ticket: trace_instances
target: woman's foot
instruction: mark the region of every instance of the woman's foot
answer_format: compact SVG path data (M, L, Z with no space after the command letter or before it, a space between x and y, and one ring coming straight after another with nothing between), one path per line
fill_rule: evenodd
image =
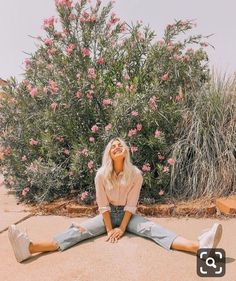
M216 248L222 236L222 225L219 223L214 223L214 225L210 228L203 232L198 238L199 244L199 248Z
M20 262L21 262L31 257L31 254L29 250L29 245L31 242L27 234L22 232L18 229L17 229L16 225L12 224L14 225L9 226L8 231L8 236L11 244L17 261Z

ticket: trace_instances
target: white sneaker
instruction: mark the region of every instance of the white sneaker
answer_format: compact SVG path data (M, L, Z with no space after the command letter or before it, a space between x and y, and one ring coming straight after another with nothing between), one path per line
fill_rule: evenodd
M207 229L198 237L199 243L199 248L216 248L221 238L222 234L222 225L219 223L214 223L214 224L211 228Z
M14 225L9 226L8 231L8 236L12 246L16 259L19 262L21 262L31 257L31 254L29 250L29 245L31 241L30 242L29 238L27 234L22 232L18 229L17 229L16 225L12 224Z

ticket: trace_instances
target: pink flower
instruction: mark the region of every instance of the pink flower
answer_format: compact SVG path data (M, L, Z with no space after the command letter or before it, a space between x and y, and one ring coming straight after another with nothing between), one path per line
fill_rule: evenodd
M74 175L74 172L73 171L69 171L68 174L70 177Z
M90 18L90 22L96 22L97 18L96 19L96 15L91 15Z
M81 98L82 97L82 93L79 91L77 91L75 95L77 98Z
M70 55L76 47L76 45L71 43L71 45L70 43L68 47L67 45L66 52L69 56Z
M165 159L165 157L160 154L158 154L158 159L161 161Z
M96 141L95 140L95 138L93 137L89 137L89 141L92 142Z
M4 153L6 156L10 156L11 152L11 147L8 145L4 152Z
M79 81L81 77L80 73L79 72L76 76L77 80Z
M38 143L38 141L33 139L32 137L30 140L30 144L33 145L37 145Z
M116 18L116 14L113 12L112 12L110 21L108 21L112 24L118 23L117 22L120 20L117 16Z
M130 78L131 77L127 74L125 74L124 78L125 80L129 80Z
M99 57L97 61L97 64L102 65L106 62L105 61L103 57Z
M84 148L85 149L79 150L77 151L77 155L80 156L81 155L88 156L88 149Z
M157 130L155 132L155 138L156 138L160 137L161 133L161 131Z
M122 23L120 26L120 32L122 33L126 31L126 27L125 23Z
M204 42L202 42L199 44L203 47L208 47L208 43Z
M30 190L30 188L29 187L25 187L22 191L22 195L24 196L28 195L27 194Z
M109 106L107 105L112 105L112 103L113 103L111 99L103 99L103 103L102 101L104 107Z
M21 160L24 161L28 160L27 159L26 155L25 155L23 156L22 156Z
M169 167L165 166L164 165L163 171L164 173L168 173L169 171Z
M91 159L87 164L87 165L90 170L94 168L94 163Z
M188 55L186 55L183 57L184 61L190 61L190 56Z
M36 88L32 88L30 91L31 98L32 97L34 97L38 95L38 89Z
M63 153L67 155L71 154L69 153L71 152L67 149L64 149Z
M147 172L149 172L151 170L150 165L149 163L145 163L142 168L142 171Z
M110 122L106 127L105 125L105 130L106 132L110 130L112 128L112 124Z
M166 81L169 79L169 75L170 74L166 73L161 77L161 80Z
M44 28L48 28L53 27L55 22L56 22L55 18L53 16L47 19L44 19L43 24Z
M120 82L117 82L116 85L118 88L122 88L123 86L124 85Z
M70 0L56 0L56 5L61 6L66 6L67 8L71 8L72 6L72 1Z
M88 197L88 192L86 191L82 193L80 197L80 198L82 201Z
M96 133L98 131L99 127L97 125L93 125L91 129L93 133Z
M38 170L38 166L35 164L31 163L29 167L26 169L33 172L37 172Z
M90 50L87 48L82 48L82 53L84 57L89 56L90 56Z
M179 95L178 94L175 98L176 102L180 102L178 101L182 100L182 97Z
M128 92L132 92L136 90L136 88L132 83L129 87L127 84L126 89Z
M49 86L52 92L54 93L58 92L58 86L56 82L52 80L49 80Z
M181 61L182 60L182 56L180 55L174 54L173 58L177 61Z
M142 124L138 123L136 126L137 130L140 131L141 131L142 127Z
M54 64L48 64L46 67L47 69L52 70L54 66L52 65Z
M174 161L176 160L171 158L167 160L168 164L173 165L174 165L176 161Z
M137 129L131 129L130 131L129 129L128 136L129 137L131 138L132 136L137 134Z
M149 99L148 105L149 103L150 108L153 110L157 109L156 98L157 97L153 96Z
M57 139L55 140L58 140L60 142L64 142L64 138L60 136L55 138Z
M161 47L162 46L165 44L165 41L163 40L159 40L158 43Z
M138 151L138 147L137 146L133 146L133 144L130 148L132 154L133 153L135 152Z
M138 116L139 115L137 111L132 111L131 114L133 116Z
M93 98L94 91L93 90L89 90L86 96L87 96L87 98L91 101Z
M57 50L54 48L49 49L47 51L48 55L54 55L55 54Z
M164 190L161 189L158 194L161 196L164 195L165 191L164 193Z
M30 59L26 58L24 61L24 63L27 69L28 68L31 66L31 62Z
M54 102L49 106L55 111L57 109L58 105L58 103Z
M88 71L88 78L91 79L96 79L96 70L93 68L89 68Z
M45 45L49 46L53 45L53 40L50 38L46 38L44 41Z

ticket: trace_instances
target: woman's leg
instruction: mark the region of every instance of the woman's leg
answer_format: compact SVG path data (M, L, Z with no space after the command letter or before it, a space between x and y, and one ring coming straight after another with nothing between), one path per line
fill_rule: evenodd
M196 254L199 248L199 242L197 241L189 240L181 236L179 236L172 242L171 247L172 249L186 251L192 252Z
M86 239L100 235L106 233L105 223L104 222L102 214L100 214L93 217L81 222L82 223L72 223L70 227L64 232L57 235L53 237L53 241L56 242L59 247L58 249L62 251ZM49 247L51 246L50 244Z
M128 225L126 229L128 232L136 234L151 239L164 248L170 251L171 249L187 251L196 253L199 247L198 242L193 241L189 240L170 230L140 215L134 214L131 218Z
M51 241L51 242L46 241L44 242L37 243L31 242L29 245L29 250L31 254L37 253L40 252L49 252L58 250L59 246L55 241Z
M72 225L64 232L55 236L52 241L47 241L39 243L36 243L29 239L28 234L19 230L15 224L9 226L8 231L8 237L12 246L15 256L18 262L21 262L31 257L32 253L45 252L50 252L59 249L62 251L72 246L81 241L101 234L106 233L105 223L104 223L102 214L99 215L81 222L78 224L72 223Z
M54 240L51 241L37 242L31 242L29 246L29 250L31 254L41 252L48 252L55 251L59 249L59 244ZM86 229L74 223L69 227L69 229L73 227L74 227L78 228L81 232L85 232L86 230Z

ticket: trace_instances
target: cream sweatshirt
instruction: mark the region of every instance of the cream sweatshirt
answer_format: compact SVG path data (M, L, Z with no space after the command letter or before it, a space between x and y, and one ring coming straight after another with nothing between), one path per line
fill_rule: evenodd
M110 203L116 206L120 205L124 206L124 211L126 210L134 214L135 214L137 209L137 205L141 189L143 181L143 177L142 174L144 173L135 166L135 170L133 172L133 177L132 184L128 187L126 183L125 184L123 171L116 175L115 175L118 181L118 188L114 188L111 190L107 189L104 183L104 176L102 172L98 171L95 177L96 199L98 206L99 213L101 214L106 211L111 211Z

